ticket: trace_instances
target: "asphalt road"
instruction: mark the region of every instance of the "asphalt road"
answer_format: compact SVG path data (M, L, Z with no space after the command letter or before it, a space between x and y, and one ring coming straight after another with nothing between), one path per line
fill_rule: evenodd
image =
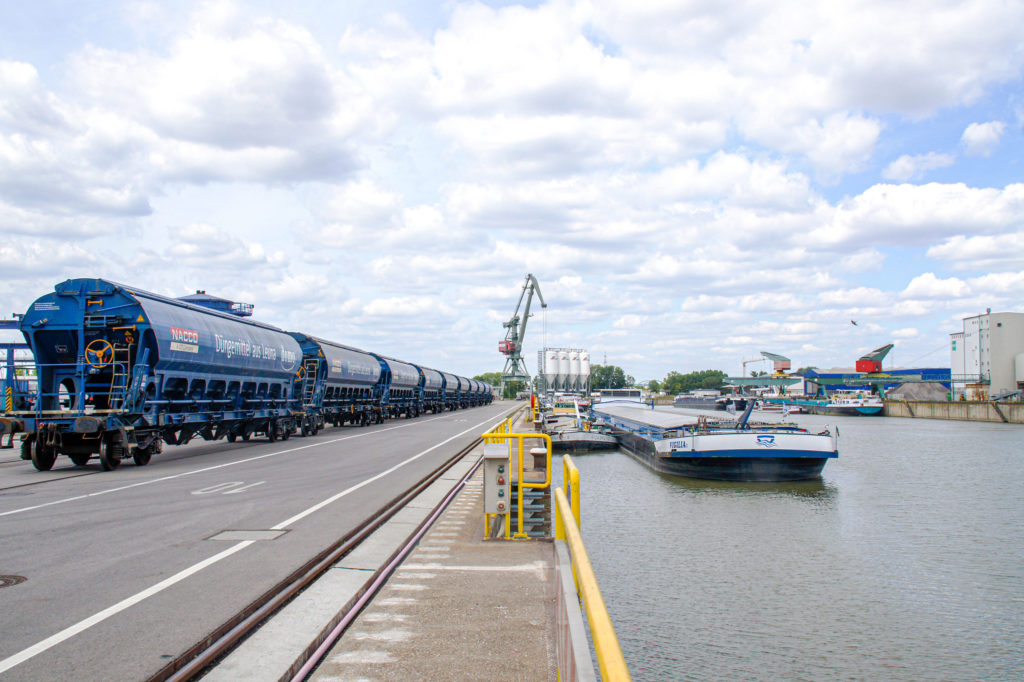
M92 680L136 680L148 677L393 497L405 490L512 410L511 402L365 427L329 427L316 436L279 442L197 442L181 447L168 447L145 468L126 463L114 472L102 472L95 458L87 467L76 467L64 456L51 472L39 472L18 457L17 450L0 450L0 575L24 576L24 582L0 589L0 677L1 681L59 679ZM274 531L284 531L271 540L216 539L223 531Z

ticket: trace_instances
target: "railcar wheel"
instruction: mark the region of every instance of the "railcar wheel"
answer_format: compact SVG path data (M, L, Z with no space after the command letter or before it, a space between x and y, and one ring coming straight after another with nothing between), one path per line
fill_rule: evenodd
M278 435L276 422L271 422L268 427L267 433L267 437L270 442L276 442L278 438Z
M290 426L286 426L281 430L280 438L282 441L286 441L290 438L291 432Z
M145 466L150 462L152 455L150 448L136 448L133 454L133 460L136 466Z
M56 450L51 447L37 443L35 448L32 449L31 457L33 464L38 471L47 471L51 470L55 462L57 455Z
M238 435L233 432L231 432L227 434L226 438L229 443L233 443L237 441L237 436Z
M83 454L69 454L68 456L76 466L83 466L87 464L91 457L91 455L87 453Z
M249 441L251 436L249 433L246 433L241 436L242 441Z
M303 437L307 437L311 435L311 431L306 420L303 420L300 427L300 435Z
M122 450L120 445L117 445L111 442L104 442L101 447L100 454L100 463L104 471L111 471L116 469L120 466Z

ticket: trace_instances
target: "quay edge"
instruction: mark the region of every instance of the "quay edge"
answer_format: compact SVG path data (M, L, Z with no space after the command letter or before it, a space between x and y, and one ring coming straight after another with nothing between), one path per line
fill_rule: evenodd
M892 417L970 421L1024 424L1024 402L965 401L920 401L884 400L883 416Z

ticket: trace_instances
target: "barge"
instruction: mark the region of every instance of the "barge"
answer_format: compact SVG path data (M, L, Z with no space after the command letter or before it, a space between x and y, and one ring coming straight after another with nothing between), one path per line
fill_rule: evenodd
M637 460L658 472L695 478L730 481L792 481L818 478L828 460L838 457L838 433L827 429L813 433L792 423L750 423L749 418L751 405L738 420L724 420L704 415L675 415L644 408L638 405L607 405L591 408L593 422L612 427L619 445Z
M812 414L849 416L882 416L884 408L884 402L876 395L854 394L842 392L837 392L828 399L798 398L765 398L766 402L796 408L800 408Z

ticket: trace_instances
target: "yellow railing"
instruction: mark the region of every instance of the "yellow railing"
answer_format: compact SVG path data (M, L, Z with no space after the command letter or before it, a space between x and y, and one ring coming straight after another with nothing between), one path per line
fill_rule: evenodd
M569 455L563 455L563 487L573 513L577 528L581 528L580 497L580 478L579 471ZM564 541L564 529L559 522L557 506L554 510L555 518L555 538Z
M556 540L564 540L568 546L577 583L577 590L585 610L602 681L626 681L631 679L625 660L583 542L579 527L580 510L579 489L579 472L567 454L563 459L563 486L569 485L569 498L564 487L553 490L555 513L555 530ZM567 523L567 519L573 519L573 523Z
M482 434L481 438L486 443L500 443L504 442L509 444L509 467L516 466L517 475L517 530L511 539L529 539L524 530L524 490L528 488L537 489L548 489L551 484L551 468L552 448L551 437L545 434L510 433L512 422L511 418L493 431ZM545 441L546 459L544 470L545 477L543 482L529 482L524 479L524 444L525 440L541 440ZM485 514L485 519L489 525L491 516L502 515L506 517L505 530L506 539L510 538L509 512L495 514ZM501 426L506 426L507 430L503 430ZM516 447L512 448L514 440Z
M484 443L493 443L502 442L503 436L511 432L513 418L509 417L501 422L492 432L483 434L482 437Z

